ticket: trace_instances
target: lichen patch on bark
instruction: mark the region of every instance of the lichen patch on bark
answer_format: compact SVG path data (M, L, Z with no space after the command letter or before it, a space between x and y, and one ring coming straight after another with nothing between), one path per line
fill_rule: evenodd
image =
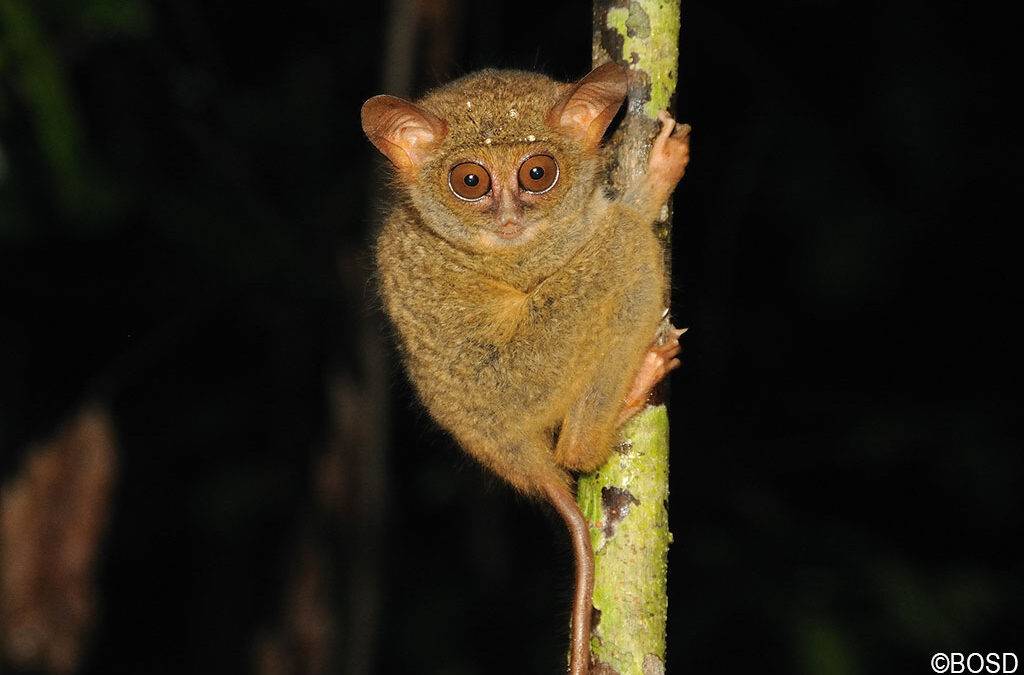
M628 15L625 21L625 26L627 30L627 35L632 38L635 37L643 39L649 38L651 33L651 27L650 18L644 8L642 3L630 3L628 9Z
M656 655L652 654L647 654L644 658L642 668L643 666L643 675L665 675L665 668L664 661Z
M624 40L624 36L616 30L609 27L606 12L596 17L595 25L603 27L599 32L600 36L599 43L595 45L595 48L599 46L607 60L613 60L615 55L622 54Z

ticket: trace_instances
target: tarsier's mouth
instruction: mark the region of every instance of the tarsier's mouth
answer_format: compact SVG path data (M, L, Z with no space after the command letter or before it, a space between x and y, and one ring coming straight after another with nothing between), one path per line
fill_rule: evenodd
M495 233L500 237L507 240L511 240L517 238L523 231L526 227L520 222L510 220L501 224L495 229Z

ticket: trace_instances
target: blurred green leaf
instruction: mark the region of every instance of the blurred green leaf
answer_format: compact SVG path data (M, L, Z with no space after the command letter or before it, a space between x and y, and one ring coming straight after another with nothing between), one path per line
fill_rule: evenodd
M59 52L44 29L44 23L32 5L21 0L0 0L0 50L9 57L0 62L3 66L0 72L30 116L38 150L45 158L55 202L63 213L76 221L94 225L106 222L117 212L119 199L113 185L102 178L102 174L87 155L81 121Z

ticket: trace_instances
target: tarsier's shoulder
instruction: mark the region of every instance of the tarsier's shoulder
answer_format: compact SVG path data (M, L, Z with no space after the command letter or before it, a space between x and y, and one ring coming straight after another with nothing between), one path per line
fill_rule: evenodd
M428 261L425 256L418 252L417 235L414 223L410 221L411 216L404 209L395 208L388 214L376 238L375 251L379 289L388 305L393 311L403 295L407 295L417 287L411 279Z
M396 206L387 215L376 239L376 251L377 263L383 270L394 272L410 269L410 266L421 266L429 261L431 257L425 249L426 242L415 214L411 209L403 206Z
M380 289L393 320L401 324L404 315L411 313L423 317L442 315L449 311L447 307L460 304L459 290L464 284L460 283L461 266L451 256L451 249L426 230L412 211L396 208L387 218L377 238L376 253Z

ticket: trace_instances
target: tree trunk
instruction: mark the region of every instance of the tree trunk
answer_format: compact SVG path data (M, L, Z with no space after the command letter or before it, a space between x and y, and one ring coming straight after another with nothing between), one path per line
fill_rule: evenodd
M668 525L668 416L664 402L649 406L624 427L620 446L603 467L579 480L577 501L589 522L595 555L594 621L591 644L594 675L652 675L665 673L665 637L667 614L667 552L672 538ZM594 0L593 65L615 60L630 69L627 114L611 141L614 155L608 179L617 190L644 171L651 143L658 128L657 112L673 107L677 75L680 16L680 0ZM655 227L668 252L672 213L667 209Z

